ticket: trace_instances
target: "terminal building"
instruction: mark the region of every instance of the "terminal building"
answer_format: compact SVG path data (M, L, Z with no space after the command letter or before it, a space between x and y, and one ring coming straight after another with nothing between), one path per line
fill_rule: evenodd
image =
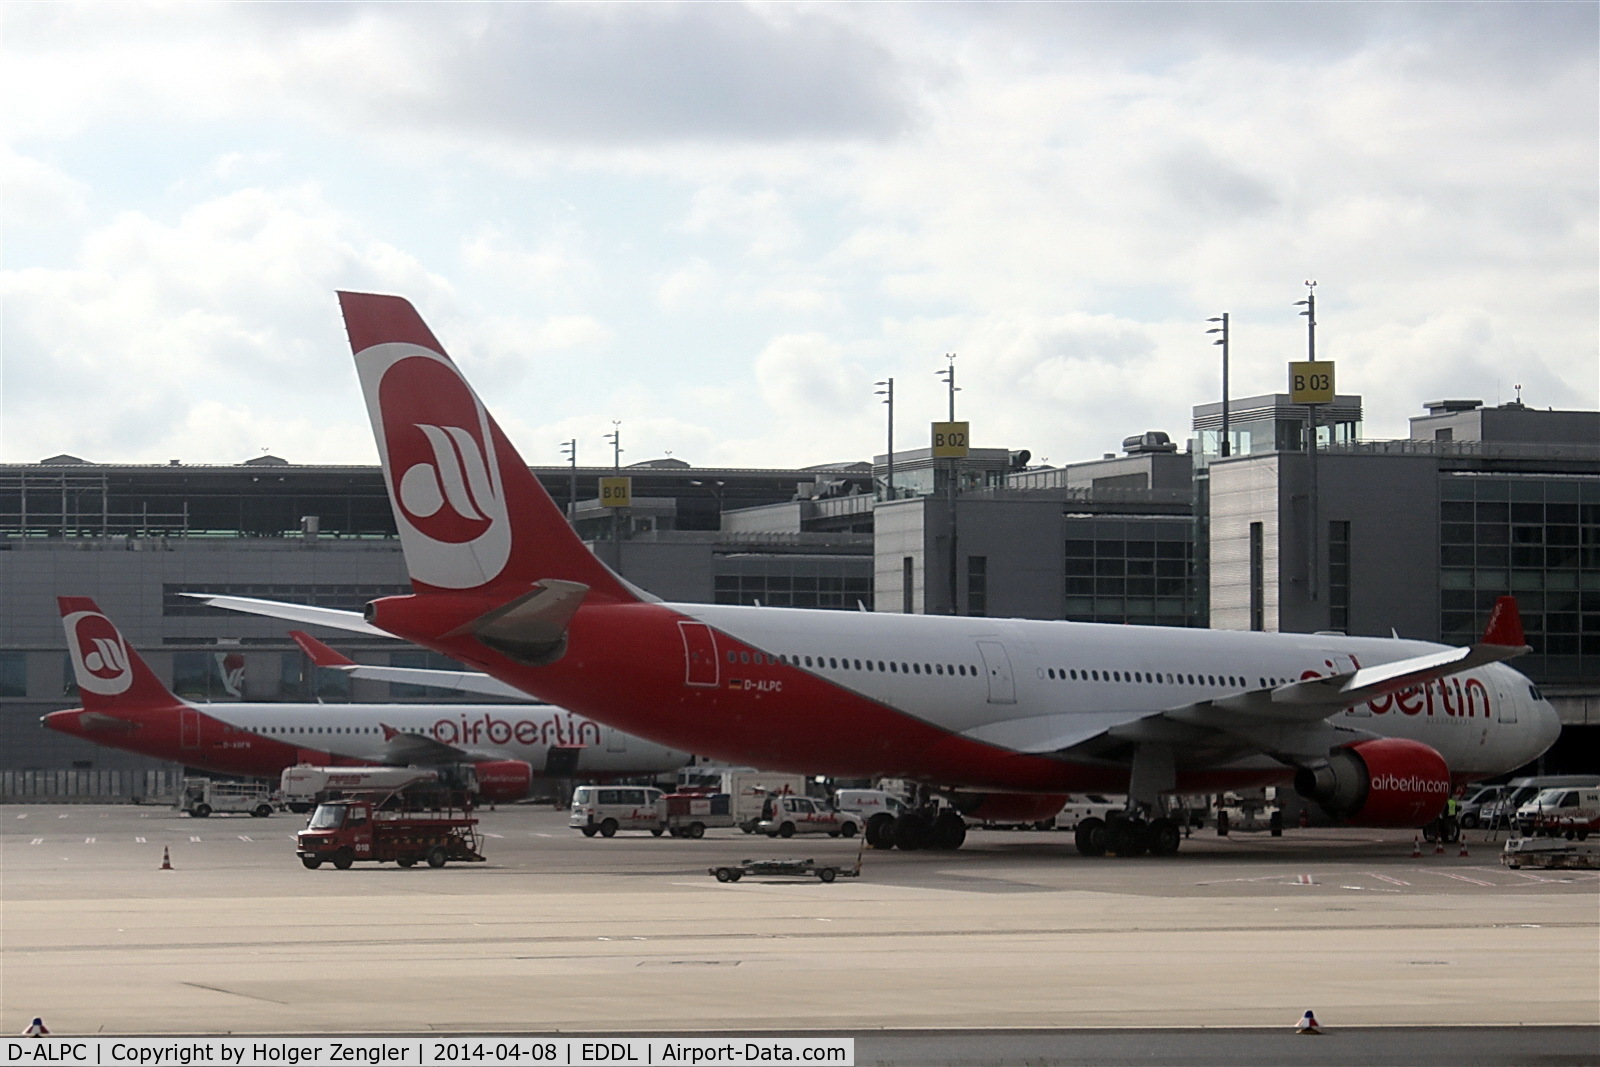
M1340 395L1317 411L1313 440L1308 409L1272 394L1230 401L1226 453L1220 403L1198 405L1185 447L1158 430L1136 433L1099 459L1040 469L1009 449L973 449L965 460L935 459L927 449L794 470L711 469L668 458L619 468L536 467L535 472L596 552L633 582L669 600L1277 631L1329 631L1466 643L1476 638L1496 597L1515 594L1534 653L1516 662L1558 706L1568 727L1545 769L1595 771L1600 755L1600 413L1450 400L1428 403L1404 441L1363 440L1361 397ZM209 609L180 594L198 592L252 596L358 610L370 599L409 591L379 469L297 465L268 455L234 466L107 464L63 456L0 468L0 797L139 794L176 768L41 730L39 716L75 702L55 596L92 595L181 696L203 700L449 700L452 694L360 681L310 667L278 622ZM446 665L434 653L340 633L331 642L361 662L407 666ZM600 508L599 478L619 473L633 478L630 508Z

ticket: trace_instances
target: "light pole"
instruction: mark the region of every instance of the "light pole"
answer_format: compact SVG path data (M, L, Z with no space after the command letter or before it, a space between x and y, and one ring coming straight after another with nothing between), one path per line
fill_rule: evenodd
M1220 457L1226 458L1231 455L1229 412L1229 358L1230 350L1229 313L1224 312L1221 316L1207 319L1208 322L1221 323L1220 327L1209 329L1206 333L1222 335L1212 344L1222 346L1222 403Z
M716 503L718 530L720 530L722 525L723 497L723 489L726 483L722 481L707 481L690 479L689 484L698 487L709 488L712 492Z
M578 446L577 439L573 438L561 444L561 452L569 461L569 500L567 512L570 524L575 522L576 510L577 470L577 460Z
M959 614L959 600L957 508L956 498L959 473L959 459L951 457L947 474L947 492L949 535L948 586L949 612L952 616ZM955 395L958 390L956 383L955 353L946 353L947 367L936 373L936 377L945 382L948 388L948 422L955 423Z
M1319 599L1319 512L1317 466L1317 451L1318 417L1316 404L1307 404L1308 445L1308 521L1309 525L1307 586L1309 599L1314 603ZM1307 289L1307 299L1296 302L1294 306L1306 308L1298 314L1307 317L1308 362L1316 362L1315 332L1317 323L1315 316L1315 280L1309 280L1305 282Z
M886 397L883 402L887 407L887 460L885 484L885 500L895 500L894 479L894 451L893 438L894 416L894 377L873 383L880 387L874 394Z
M614 565L619 574L621 573L622 537L622 517L620 508L612 508L612 528L614 552ZM620 457L623 450L620 441L620 420L612 420L613 431L604 435L604 439L610 441L613 446L613 456L614 476L620 476Z

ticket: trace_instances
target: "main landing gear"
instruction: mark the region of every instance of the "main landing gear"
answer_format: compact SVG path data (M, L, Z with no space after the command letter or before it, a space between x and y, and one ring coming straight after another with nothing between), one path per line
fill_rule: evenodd
M865 829L866 843L874 849L931 850L958 850L965 840L967 830L965 821L959 813L949 808L940 808L931 801L896 817L882 812L869 819Z
M1075 843L1080 854L1087 856L1101 856L1109 854L1121 857L1148 855L1169 856L1178 853L1182 837L1180 826L1176 820L1163 816L1147 821L1137 814L1117 813L1104 820L1094 817L1083 819L1076 828Z

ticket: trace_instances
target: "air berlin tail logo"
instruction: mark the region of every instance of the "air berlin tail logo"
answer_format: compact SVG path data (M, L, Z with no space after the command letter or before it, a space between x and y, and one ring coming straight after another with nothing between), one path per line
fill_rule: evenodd
M462 427L419 424L414 428L422 434L433 453L433 463L416 463L400 476L397 496L413 524L430 528L440 526L440 540L454 540L455 527L484 527L491 521L489 517L497 508L485 458L470 433Z
M67 625L76 680L80 689L99 695L112 696L128 691L133 681L128 650L119 632L105 616L94 612L78 612L69 617Z
M441 588L471 589L491 582L507 564L512 540L490 419L452 364L443 357L413 345L395 343L369 348L356 357L377 431L409 569L414 579Z

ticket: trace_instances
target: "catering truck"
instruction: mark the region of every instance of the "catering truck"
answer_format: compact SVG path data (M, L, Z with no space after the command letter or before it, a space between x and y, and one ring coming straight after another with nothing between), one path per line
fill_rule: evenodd
M280 793L285 806L291 811L299 813L309 812L319 803L348 795L382 790L398 792L433 785L439 782L440 776L437 770L413 767L375 766L340 767L299 764L285 769L280 776Z
M314 870L326 862L343 871L357 861L392 862L407 868L422 862L439 869L449 861L482 862L481 843L477 828L478 820L461 807L449 806L425 810L385 809L382 805L389 795L377 794L321 803L296 838L297 853L304 867Z

